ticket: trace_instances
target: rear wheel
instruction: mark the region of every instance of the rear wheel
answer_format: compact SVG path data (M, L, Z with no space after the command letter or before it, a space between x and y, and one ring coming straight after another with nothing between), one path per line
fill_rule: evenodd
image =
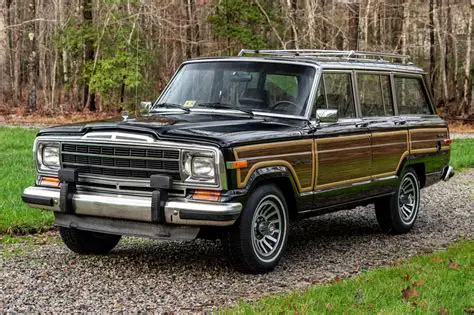
M416 220L419 211L420 203L420 184L416 173L413 169L409 168L402 176L398 187L396 193L389 197L380 200L375 203L375 208L377 220L381 229L387 233L398 234L407 233L413 226Z
M94 232L63 227L59 227L60 236L67 247L71 250L79 254L105 254L112 250L116 246L120 240L121 236L117 235Z
M264 273L273 270L278 264L282 256L286 246L288 235L288 212L286 203L283 195L279 188L273 185L265 185L257 188L252 192L237 223L226 232L225 237L225 244L228 255L231 262L238 271L249 273Z

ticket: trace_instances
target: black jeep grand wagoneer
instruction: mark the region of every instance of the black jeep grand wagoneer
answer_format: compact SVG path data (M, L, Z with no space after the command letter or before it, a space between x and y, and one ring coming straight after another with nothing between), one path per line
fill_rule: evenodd
M446 123L436 115L425 82L423 70L406 61L407 56L358 52L305 50L250 51L244 49L238 57L197 59L185 62L155 103L141 109L147 112L134 118L61 126L40 130L34 144L34 153L38 175L35 186L25 188L22 199L31 206L54 211L56 224L65 243L72 250L81 254L103 254L113 249L123 235L185 240L200 237L222 238L230 260L238 270L253 273L262 273L273 269L282 257L288 238L288 226L292 220L375 202L375 214L382 230L389 233L407 233L415 223L420 207L420 189L443 179L447 180L453 173L449 163L451 141Z

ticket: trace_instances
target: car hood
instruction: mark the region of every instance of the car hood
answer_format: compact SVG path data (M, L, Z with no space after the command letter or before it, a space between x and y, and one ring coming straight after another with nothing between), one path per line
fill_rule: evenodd
M121 117L99 121L79 123L46 128L40 131L38 135L83 135L92 131L110 131L117 130L153 134L156 138L164 140L177 140L194 143L212 143L224 147L240 144L248 144L275 140L290 139L300 136L305 124L305 120L273 118L260 116L250 117L246 115L207 113L191 113L185 114L169 114L163 115L157 114L141 117L125 119Z

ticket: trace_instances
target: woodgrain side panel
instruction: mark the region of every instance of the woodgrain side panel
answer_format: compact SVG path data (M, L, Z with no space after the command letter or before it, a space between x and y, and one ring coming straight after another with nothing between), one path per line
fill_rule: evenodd
M414 154L421 153L429 153L433 152L449 150L449 146L443 146L443 140L448 138L448 128L424 128L422 129L414 129L409 131L410 139L410 153Z
M407 129L402 131L386 132L376 132L372 134L372 163L371 174L379 177L383 175L389 176L397 173L399 167L404 158L408 155L409 150L408 137L408 133Z
M259 168L271 166L284 166L288 168L292 174L294 180L300 192L308 192L313 190L313 185L315 169L313 140L309 140L287 141L283 142L244 146L235 148L234 153L236 160L246 160L248 164L246 168L237 169L237 183L239 188L245 187L254 171Z
M348 136L318 139L315 140L317 149L317 175L315 189L322 189L349 183L356 181L365 180L370 177L371 152L370 134L364 134L362 135Z

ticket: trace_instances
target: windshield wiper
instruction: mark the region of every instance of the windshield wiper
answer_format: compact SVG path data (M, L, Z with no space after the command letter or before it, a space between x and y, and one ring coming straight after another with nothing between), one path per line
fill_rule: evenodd
M175 108L180 109L188 113L190 112L190 109L179 104L169 103L160 103L153 106L152 110L155 110L160 107L169 108Z
M212 102L208 103L199 103L199 106L202 107L206 107L218 109L225 109L234 110L249 114L249 115L253 117L254 115L254 113L250 110L241 109L233 106L229 104L218 102Z

